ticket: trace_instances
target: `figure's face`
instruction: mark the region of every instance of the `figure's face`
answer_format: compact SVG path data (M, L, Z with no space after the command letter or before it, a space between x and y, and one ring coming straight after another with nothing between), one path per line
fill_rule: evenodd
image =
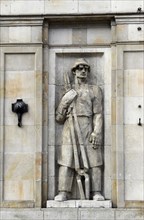
M79 78L83 79L87 78L88 72L89 67L86 65L81 64L79 65L78 65L75 71L75 74L77 78Z

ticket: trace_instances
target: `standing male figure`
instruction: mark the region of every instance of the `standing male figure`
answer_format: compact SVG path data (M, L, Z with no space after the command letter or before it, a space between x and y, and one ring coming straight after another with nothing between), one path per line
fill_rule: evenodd
M60 153L58 156L59 171L58 188L59 193L55 197L55 201L64 201L68 199L68 195L71 191L74 173L75 172L80 172L76 168L76 159L74 155L74 143L76 146L77 152L80 169L87 173L90 177L90 188L92 196L92 199L100 201L105 199L104 198L101 193L101 189L102 169L103 162L102 158L103 126L103 117L102 96L102 92L99 86L94 85L90 85L87 83L87 79L90 73L90 67L86 60L82 59L78 59L70 71L74 74L75 82L72 88L67 88L67 92L65 94L62 98L56 112L56 118L57 122L64 124L63 128L62 137L62 144ZM86 162L88 165L87 169L84 165L84 160L80 148L80 144L78 132L76 130L76 125L72 121L74 117L74 114L76 114L78 124L80 129L81 137L83 141L84 149L86 156ZM73 123L73 132L72 132L71 123Z

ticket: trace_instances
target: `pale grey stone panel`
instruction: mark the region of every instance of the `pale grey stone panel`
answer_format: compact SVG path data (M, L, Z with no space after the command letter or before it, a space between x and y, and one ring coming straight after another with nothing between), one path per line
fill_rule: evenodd
M142 69L137 69L133 70L129 69L130 70L125 70L124 73L124 94L127 98L128 95L129 97L132 96L139 97L143 96L144 82L144 70Z
M29 137L34 137L35 135L35 127L33 126L26 126L25 124L23 131L22 129L18 129L17 125L17 121L15 125L5 126L5 153L11 152L12 153L29 153L33 153L33 144L35 147L36 143L36 140L33 138L28 138L28 134L31 136ZM15 134L17 134L17 138L13 138L15 137ZM25 123L25 118L23 122Z
M87 44L87 29L85 28L73 28L72 31L72 43L75 45Z
M131 41L140 41L144 40L144 24L130 24L132 25L128 25L128 40ZM141 30L139 31L138 29L140 26Z
M3 154L4 153L0 152L0 181L4 180L3 179L3 174L2 176L3 172ZM1 184L0 186L1 188ZM1 192L1 191L0 190L0 192Z
M83 0L79 1L79 11L77 12L82 13L110 13L111 11L111 2L110 0L102 1L92 0L90 1L86 0L82 1Z
M34 154L29 152L25 153L17 152L17 154L15 154L15 152L9 152L5 153L5 164L4 168L5 176L5 180L9 180L9 179L13 180L30 179L31 179L33 175L32 176L34 169L33 162L34 158Z
M85 211L85 209L79 209L80 215L79 219L84 220L114 220L114 212L111 210L105 209L99 210L101 209L89 208L88 210L88 207Z
M68 14L77 13L78 11L78 1L69 0L53 1L45 0L44 13L47 14L61 14L59 13L65 14L63 13Z
M10 15L11 11L11 5L12 1L10 0L1 0L0 4L1 2L0 7L0 14L3 15Z
M33 0L35 1L31 0L27 1L27 4L24 0L18 1L20 0L15 0L17 1L12 1L11 6L11 13L12 15L27 14L43 14L44 12L44 0Z
M9 40L9 28L7 27L0 27L0 42L2 43L6 43L7 42L8 44Z
M2 210L1 211L1 219L4 220L43 220L43 211L42 211L38 209L18 209L20 210L16 209L4 209Z
M112 163L111 146L105 146L104 149L104 195L105 199L111 199L112 188L112 184L111 186L112 183L111 180L112 172L111 168L112 164L110 163Z
M143 151L143 143L144 139L143 134L143 128L141 126L133 125L129 124L131 125L125 125L124 127L125 143L125 152L133 152L133 153L138 151L141 152ZM136 134L138 134L138 138L137 136Z
M144 201L144 185L143 180L127 180L125 183L125 200L130 201Z
M105 208L111 208L112 205L110 200L104 201L88 200L70 200L59 202L58 202L54 200L48 200L47 203L47 208L100 208L98 207Z
M136 13L138 8L141 7L143 11L143 1L141 0L133 1L135 0L123 0L125 1L121 0L112 0L111 3L111 12L115 13L122 12L134 12Z
M141 122L143 123L143 113L142 109L139 109L138 107L139 105L143 106L143 97L124 97L124 122L125 124L129 124L130 126L130 124L137 125L139 121L139 118L141 118Z
M71 45L72 43L72 29L68 27L69 28L56 28L50 29L49 34L49 44L52 45Z
M103 25L103 23L100 27L100 25L98 26L95 25L94 27L92 26L91 25L88 29L87 27L87 43L88 45L91 44L89 45L93 44L91 45L99 44L103 44L110 43L111 41L111 28L110 30L109 26L104 25L106 26Z
M112 139L111 132L111 115L105 115L104 118L104 144L107 146L111 145L111 137Z
M144 53L140 51L132 51L130 52L125 52L124 55L124 68L125 70L132 69L130 70L140 69L144 69Z
M121 25L117 25L116 29L117 33L117 40L120 41L127 41L128 39L128 26L125 24L119 24Z
M138 145L137 146L137 151L130 152L130 151L125 153L125 199L128 200L143 201L144 199L144 170L143 165L144 163L143 150L141 152ZM143 143L142 144L143 146ZM141 146L140 147L141 149Z
M104 87L104 114L108 114L106 115L111 114L111 84L105 84Z
M143 155L143 151L140 151L138 145L137 147L137 151L135 152L126 152L125 155L125 179L128 180L134 180L138 181L139 180L143 180L144 178L144 170L143 166L144 160ZM143 194L141 190L137 190L142 194ZM139 188L138 186L137 188Z
M31 27L9 27L9 42L12 43L26 43L31 42Z
M32 27L31 28L31 42L34 43L41 43L42 41L42 27L36 26L37 27L34 26Z
M142 208L138 209L130 209L120 210L116 210L116 220L143 220L144 216L144 209Z
M6 61L5 70L8 71L29 71L34 70L34 65L35 59L34 59L35 57L33 53L29 54L12 53L10 53L6 55L6 58L5 63Z
M73 208L58 208L56 209L48 209L48 210L44 212L44 219L47 220L51 219L53 220L57 219L58 220L77 220L77 209Z

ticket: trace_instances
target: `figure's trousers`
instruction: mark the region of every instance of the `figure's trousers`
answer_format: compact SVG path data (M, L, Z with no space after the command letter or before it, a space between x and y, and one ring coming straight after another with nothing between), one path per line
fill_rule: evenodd
M73 180L74 175L75 171L75 170L68 167L62 166L60 166L59 171L59 183L58 190L61 191L71 192ZM90 176L91 188L91 192L100 192L101 190L101 181L102 175L101 166L96 167L90 168L89 174Z

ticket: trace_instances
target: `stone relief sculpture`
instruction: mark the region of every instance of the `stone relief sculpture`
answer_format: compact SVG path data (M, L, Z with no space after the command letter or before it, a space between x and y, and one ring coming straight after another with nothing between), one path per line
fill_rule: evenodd
M103 127L103 117L102 96L102 92L99 86L94 85L90 85L87 83L87 79L89 76L90 71L90 67L87 61L83 59L78 59L75 63L71 70L71 71L74 76L75 85L71 85L67 73L64 77L65 87L65 94L62 98L56 111L56 119L58 123L63 123L62 142L61 149L60 153L58 157L59 170L58 185L58 195L54 196L56 201L64 201L68 199L71 191L74 175L74 173L76 177L81 199L90 199L90 194L93 200L101 201L105 199L101 193L102 182L102 169L103 161L102 157L103 133L102 131Z

